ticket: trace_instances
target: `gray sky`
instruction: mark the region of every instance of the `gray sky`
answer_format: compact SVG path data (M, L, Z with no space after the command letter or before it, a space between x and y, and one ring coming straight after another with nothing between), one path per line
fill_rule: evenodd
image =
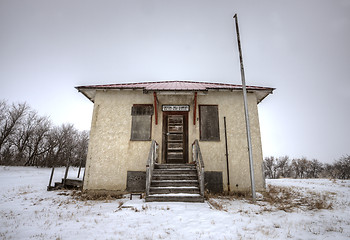
M190 80L241 84L236 38L232 16L238 12L247 85L277 87L274 94L265 99L259 106L263 148L264 155L316 158L323 162L330 162L350 152L350 107L350 0L296 0L292 1L276 0L255 1L161 0L96 1L86 0L64 1L40 0L23 1L15 0L0 0L0 98L13 102L26 101L42 115L48 115L55 124L71 122L79 129L89 129L93 104L73 88L78 85L167 80Z

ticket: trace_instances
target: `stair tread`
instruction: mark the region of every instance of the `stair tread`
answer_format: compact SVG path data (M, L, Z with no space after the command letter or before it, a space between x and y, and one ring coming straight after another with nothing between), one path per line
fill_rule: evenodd
M153 176L190 176L188 175L193 176L197 176L197 174L193 174L195 173L191 174L190 173L184 174L168 174L154 173Z
M197 167L194 165L182 165L176 164L170 165L166 165L160 164L162 165L155 165L155 169L171 169L175 168L186 169L194 169Z
M191 186L176 186L178 187L172 186L165 186L157 187L159 186L155 187L151 186L150 188L159 189L199 189L199 187Z
M151 194L147 197L180 197L184 196L189 197L201 197L201 195L196 193L158 193L156 194Z
M182 202L199 203L203 203L204 201L204 199L200 197L180 197L182 198L177 197L161 198L157 197L154 197L146 199L146 202Z
M195 164L183 163L184 164L178 163L157 163L153 165L158 166L195 166Z
M175 182L189 182L198 183L198 180L187 180L183 179L185 180L152 180L152 182L157 182L155 183L164 182L172 183Z
M166 173L166 172L173 173L178 173L176 174L182 173L197 172L197 170L195 169L184 169L186 170L182 169L154 169L153 172Z
M154 178L152 178L152 182L154 180L170 180L174 179L179 180L185 180L187 179L196 180L197 176L193 175L180 176L174 175L157 175L159 176L154 176Z

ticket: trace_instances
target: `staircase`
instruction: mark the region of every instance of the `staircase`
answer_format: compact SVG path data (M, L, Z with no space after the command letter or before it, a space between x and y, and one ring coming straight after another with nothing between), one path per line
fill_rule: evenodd
M150 185L149 194L146 198L146 202L151 202L155 201L162 202L204 202L204 197L200 195L199 183L197 174L196 165L192 164L155 164L154 167Z

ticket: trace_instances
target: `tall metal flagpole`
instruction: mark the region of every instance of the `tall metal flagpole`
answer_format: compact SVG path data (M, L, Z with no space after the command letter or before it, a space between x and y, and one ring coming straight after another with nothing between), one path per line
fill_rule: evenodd
M252 148L251 138L250 129L250 125L248 108L247 101L247 92L246 87L244 70L242 53L240 39L238 23L238 18L236 13L233 17L235 19L235 23L237 36L238 48L239 50L240 66L242 83L243 93L244 106L245 114L246 125L247 139L248 146L249 158L250 174L251 186L253 202L257 201L256 200L255 184L254 173L253 161Z

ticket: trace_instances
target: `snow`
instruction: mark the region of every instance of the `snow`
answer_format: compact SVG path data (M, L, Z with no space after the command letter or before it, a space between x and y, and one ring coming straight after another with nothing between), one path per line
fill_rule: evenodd
M280 210L266 201L258 201L255 205L246 199L214 198L204 203L161 203L155 202L145 203L143 199L135 197L130 201L127 195L124 199L94 201L90 200L76 200L70 195L71 191L46 191L51 170L43 168L21 167L8 167L0 166L0 239L171 239L338 239L350 239L350 181L321 179L301 180L289 179L267 180L267 184L272 186L289 188L299 192L304 196L317 197L317 194L328 196L333 205L333 209L309 210L302 207L287 211ZM55 169L55 181L59 181L64 175L64 169ZM69 177L76 177L77 169L71 168ZM258 193L259 199L264 199L262 194Z

